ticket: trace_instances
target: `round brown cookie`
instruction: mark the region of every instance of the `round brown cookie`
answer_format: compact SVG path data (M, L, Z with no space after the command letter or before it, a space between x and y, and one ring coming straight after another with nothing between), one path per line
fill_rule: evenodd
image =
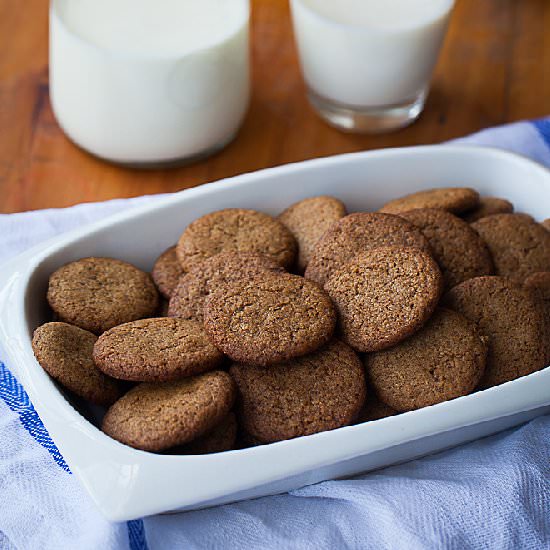
M178 242L176 250L179 261L185 272L190 270L199 263L217 254L230 251L256 253L270 257L283 267L288 268L292 267L297 253L297 244L292 234L281 222L266 214L252 210L240 209L225 209L208 214L194 221L185 229Z
M480 383L480 387L485 388L497 385L531 373L544 367L546 351L543 335L545 330L542 306L529 291L508 279L500 277L481 277L466 281L455 287L445 295L444 303L477 324L481 333L489 338L489 348L485 373Z
M194 440L181 449L181 454L207 454L227 451L235 448L237 435L237 422L235 414L231 411L223 420L210 431L202 436Z
M234 361L265 366L312 352L329 341L334 331L336 316L334 308L329 297L316 283L292 274L265 272L259 276L226 285L209 296L204 309L204 325L214 344Z
M229 370L236 382L240 396L239 411L239 420L245 432L255 441L266 443L288 439L333 429L350 424L356 419L365 401L366 389L364 370L358 357L349 347L334 339L330 344L312 354L280 364L268 369L235 363Z
M511 213L515 210L513 204L509 201L504 199L493 197L481 197L478 206L473 210L463 214L463 219L469 223L472 223L484 217L496 214L507 213Z
M550 218L545 220L540 224L546 229L550 231Z
M148 451L162 451L194 440L211 430L224 419L232 407L235 397L235 386L231 377L224 371L215 371L173 382L155 383L142 383L131 390L115 403L107 412L103 420L102 429L106 434L119 441L132 447Z
M541 271L550 271L550 233L528 215L522 214L498 214L483 218L472 224L473 227L487 244L493 258L496 274L522 283L530 274Z
M421 249L409 247L381 247L362 254L333 274L325 286L326 290L336 306L339 318L339 329L342 339L357 351L367 352L379 350L389 347L408 337L421 328L433 312L442 293L443 281L439 268L431 256Z
M303 273L312 256L314 248L321 237L331 225L346 215L345 205L338 199L328 196L319 196L302 200L292 205L281 213L278 218L294 235L298 244L298 254L297 267L299 271Z
M204 305L207 297L215 290L224 284L248 279L265 271L275 271L282 272L283 268L271 258L257 254L252 253L224 252L202 262L190 270L179 282L170 301L169 316L191 319L202 322Z
M438 188L418 192L395 199L385 204L379 211L382 212L395 214L404 212L415 209L426 208L438 208L446 210L453 213L461 213L476 208L479 202L479 195L477 191L469 188Z
M150 318L136 321L117 326L102 334L94 345L93 356L96 365L103 372L115 378L132 381L170 381L215 369L223 362L223 356L209 339L201 324L195 321L173 318Z
M117 400L120 395L120 389L116 381L102 373L94 364L92 357L93 347L97 337L92 333L72 325L61 322L50 322L39 327L34 331L32 346L36 359L46 372L65 387L77 395L95 404L108 406Z
M330 227L319 241L315 247L313 255L305 273L305 277L324 285L328 280L333 272L337 270L350 261L357 255L368 250L383 246L411 246L429 250L429 245L426 239L418 228L408 221L400 217L387 214L373 213L357 213L346 216Z
M546 336L545 340L547 344L547 352L546 365L550 365L550 272L540 272L529 276L524 282L524 286L533 292L538 299L542 301L545 316L546 332Z
M369 393L367 400L358 417L356 424L377 420L398 414L396 410L382 402L372 393Z
M398 411L414 410L468 394L475 389L484 371L487 352L487 345L474 323L454 311L439 308L424 327L413 336L388 350L370 354L366 359L367 374L378 397L389 406Z
M172 246L162 253L156 261L152 271L152 277L159 291L165 298L170 299L175 288L183 272L176 255L176 247Z
M98 334L120 324L138 319L152 316L156 312L159 301L158 293L150 276L133 265L116 259L91 257L81 259L67 264L55 271L50 277L47 298L51 307L61 320Z
M434 259L438 262L442 272L446 288L451 288L463 281L474 277L492 274L494 269L492 259L487 246L469 224L452 214L442 209L418 209L401 214L408 220L421 229L424 235L428 239Z

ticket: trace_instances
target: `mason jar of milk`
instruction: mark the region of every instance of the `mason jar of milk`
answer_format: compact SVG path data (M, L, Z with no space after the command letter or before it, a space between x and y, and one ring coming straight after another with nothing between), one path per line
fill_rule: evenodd
M52 0L50 8L50 93L55 116L66 134L79 146L97 156L114 162L137 166L159 165L188 162L215 152L232 140L241 125L249 103L249 50L248 46L249 0Z

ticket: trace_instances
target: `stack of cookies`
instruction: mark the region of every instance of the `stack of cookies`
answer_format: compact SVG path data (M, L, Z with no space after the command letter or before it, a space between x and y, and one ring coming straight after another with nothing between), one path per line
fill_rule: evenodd
M528 215L513 213L513 204L501 198L481 198L476 191L464 187L425 191L390 201L377 212L348 214L342 202L329 196L312 197L290 206L276 218L254 210L228 209L207 214L187 226L176 245L160 254L151 275L123 261L107 258L85 258L65 265L50 276L47 298L56 320L36 329L32 347L41 366L70 392L106 409L101 430L116 440L142 450L183 454L219 452L244 446L266 444L418 409L512 380L543 368L550 360L550 233L547 221L540 224Z

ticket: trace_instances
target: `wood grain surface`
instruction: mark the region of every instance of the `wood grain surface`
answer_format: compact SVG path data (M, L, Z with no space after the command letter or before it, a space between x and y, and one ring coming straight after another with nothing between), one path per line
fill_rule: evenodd
M487 126L550 114L550 0L458 0L452 18L450 29L438 64L426 110L418 122L405 130L377 137L346 135L325 125L308 106L296 57L287 0L253 0L252 32L253 96L249 112L237 139L221 153L194 165L170 170L140 171L121 168L100 161L80 150L63 135L53 116L48 95L47 40L47 0L0 0L0 183L0 213L71 205L75 203L179 190L228 176L295 161L340 153L385 147L435 143L466 134Z

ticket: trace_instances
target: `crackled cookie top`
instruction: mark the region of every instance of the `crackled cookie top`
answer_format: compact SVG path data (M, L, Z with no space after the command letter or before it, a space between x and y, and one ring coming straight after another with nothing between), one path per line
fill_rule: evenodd
M161 451L193 441L216 427L229 413L235 398L235 386L231 377L223 371L216 371L172 382L154 383L142 383L131 390L115 403L107 412L103 420L102 429L106 434L123 443L138 449L150 451Z
M333 334L336 317L334 308L328 295L315 283L298 276L285 273L274 273L266 272L256 277L225 285L207 298L204 314L204 325L216 346L235 361L259 365L268 365L312 352L327 342Z
M176 250L179 261L184 271L188 271L201 262L217 254L230 251L255 253L267 256L273 259L284 268L290 268L294 262L297 250L297 245L293 235L281 222L264 213L252 210L234 208L217 211L198 218L187 227L179 239Z
M33 334L32 347L37 360L47 373L74 393L98 405L110 405L120 396L120 390L116 381L107 376L96 367L92 358L93 348L97 338L94 334L78 327L61 322L51 322L38 327Z
M365 401L366 390L364 370L360 360L350 348L341 342L335 340L318 351L268 368L238 364L232 365L230 372L237 384L240 398L239 417L244 430L256 443L267 443L307 435L348 425L356 419Z
M392 408L399 411L406 411L421 408L468 394L476 387L484 371L487 351L487 345L476 325L460 314L450 310L438 309L422 329L411 337L389 349L368 355L366 359L368 377L380 399Z
M492 274L494 269L492 259L486 244L472 228L465 221L442 209L419 209L403 213L402 216L420 228L424 235L428 239L434 259L438 262L442 272L446 288L451 288L463 281L474 277Z
M472 226L487 244L493 258L497 275L508 277L521 283L530 275L536 272L550 271L550 232L526 214L498 214L483 218L473 223Z
M116 259L89 257L72 262L61 267L50 276L47 298L51 307L61 320L98 334L120 324L154 315L157 309L159 301L158 293L150 276L133 265Z
M175 318L152 318L132 322L117 326L102 334L94 346L93 355L96 365L104 372L115 378L134 381L168 381L212 370L221 364L223 356L211 342L201 324L194 321Z
M394 345L419 330L435 309L443 288L442 276L438 266L431 256L420 248L404 247L381 247L364 253L334 273L325 286L326 290L336 306L339 320L339 333L342 339L357 351L367 352L383 349Z
M542 304L533 296L532 291L523 288L509 279L494 276L471 279L451 289L443 299L446 306L462 314L467 318L476 323L481 333L489 339L489 349L485 373L480 383L480 387L488 387L497 385L531 373L544 367L546 358L545 325Z
M346 208L340 200L329 196L317 196L300 201L290 206L277 217L294 235L298 244L298 255L297 266L300 273L304 272L311 258L315 246L323 234L337 221L346 215Z
M429 244L419 229L410 222L400 217L387 214L373 213L354 213L343 218L328 229L315 247L311 260L306 269L305 277L324 285L333 273L359 254L368 250L382 246L410 246L429 250Z

